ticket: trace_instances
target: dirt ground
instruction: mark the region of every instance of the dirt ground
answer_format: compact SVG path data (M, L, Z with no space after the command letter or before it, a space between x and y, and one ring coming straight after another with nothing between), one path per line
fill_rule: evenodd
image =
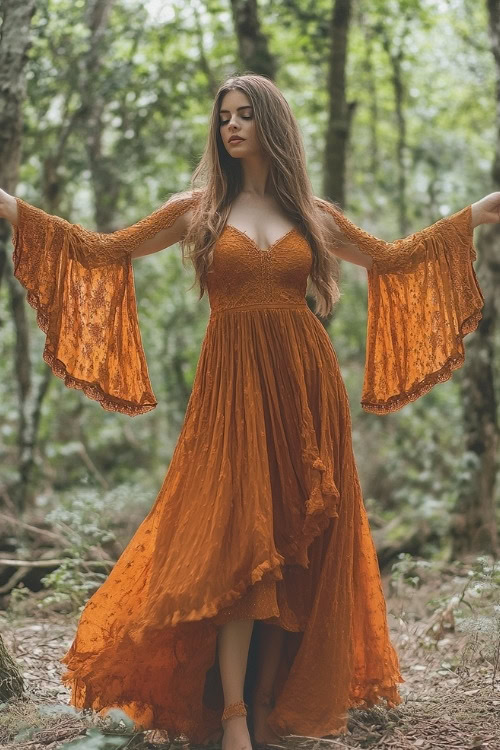
M329 739L288 737L282 746L299 750L337 750L341 748L376 748L382 750L439 750L500 750L500 599L491 598L491 586L485 602L469 585L467 579L453 568L418 574L410 586L411 576L400 582L385 583L392 640L399 654L404 682L399 690L404 701L395 709L351 710L348 734ZM71 741L71 750L107 750L113 748L147 748L161 740L151 734L131 734L123 723L76 712L68 704L68 692L60 683L61 666L58 660L71 644L75 629L75 618L53 614L44 618L0 613L0 630L8 647L21 667L26 687L26 700L0 704L0 747L21 750L56 750ZM171 749L188 750L187 738L172 739ZM471 615L469 622L457 616L465 608ZM169 746L164 737L162 747Z

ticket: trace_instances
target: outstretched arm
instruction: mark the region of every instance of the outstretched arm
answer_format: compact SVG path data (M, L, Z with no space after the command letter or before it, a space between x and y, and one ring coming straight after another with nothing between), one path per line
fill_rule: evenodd
M341 259L356 265L364 267L368 270L373 266L373 262L372 257L364 252L359 248L358 244L349 239L345 233L341 230L339 225L335 220L334 215L330 213L325 215L324 219L328 238L328 246L331 253Z
M9 221L13 226L17 226L18 216L16 198L0 188L0 218L3 218Z
M375 267L381 273L396 273L411 269L414 263L420 260L419 252L429 237L453 232L454 218L470 209L470 219L469 226L471 231L481 224L489 224L500 222L500 191L488 195L449 217L444 217L432 225L400 239L388 242L372 235L355 225L340 211L330 203L322 202L322 207L327 213L325 218L330 237L331 252L341 259L370 270Z
M463 337L478 325L484 300L473 268L476 252L473 242L473 229L480 224L500 222L500 193L494 193L407 237L390 242L379 239L353 224L341 211L331 204L321 201L321 207L334 219L338 236L336 242L332 242L332 251L347 259L368 268L368 306L367 335L362 405L366 411L383 414L396 410L427 392L436 384L450 378L453 370L461 366L465 356Z
M189 208L187 211L180 214L173 223L161 229L152 237L143 241L130 254L132 259L155 253L164 249L178 242L183 238L187 231L191 217L191 211Z
M43 357L56 375L62 378L67 386L82 390L87 396L100 402L103 408L131 415L146 413L157 405L150 381L138 323L131 258L155 252L181 239L186 219L181 218L194 204L193 196L174 196L164 206L132 226L109 234L94 232L50 214L2 191L0 195L0 215L13 223L13 256L14 274L26 289L28 302L36 309L38 326L47 334Z
M451 216L444 217L433 224L406 237L389 242L378 238L358 227L352 222L338 209L330 203L322 201L321 206L327 213L326 220L330 235L331 252L346 261L363 266L369 270L375 268L380 273L402 273L412 270L422 259L422 251L426 251L426 243L429 239L438 237L452 240L456 234L457 218L469 212L468 229L471 231L480 224L500 222L500 192L494 192L456 213ZM469 238L456 236L459 242Z
M189 210L195 199L191 193L177 194L152 213L131 226L109 233L103 233L89 230L78 224L73 224L60 217L48 214L42 210L0 190L0 216L9 220L15 229L15 233L21 235L32 234L36 225L38 240L43 230L66 239L71 257L87 268L96 268L153 253L163 249L181 240L187 230L189 219Z
M471 205L472 229L481 224L496 223L500 222L500 192L493 192Z

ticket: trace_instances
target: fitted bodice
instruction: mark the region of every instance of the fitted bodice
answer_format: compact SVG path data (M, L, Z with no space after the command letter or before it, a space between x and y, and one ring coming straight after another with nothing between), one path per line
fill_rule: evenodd
M307 281L312 266L312 252L309 244L297 229L292 229L272 244L268 250L261 250L250 237L243 232L230 225L226 225L215 245L213 262L207 280L207 284L211 309L215 312L231 309L267 305L281 307L306 305L305 296Z

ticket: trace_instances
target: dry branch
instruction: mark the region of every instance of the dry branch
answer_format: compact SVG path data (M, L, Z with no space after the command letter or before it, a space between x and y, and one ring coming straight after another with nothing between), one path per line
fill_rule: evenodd
M31 561L27 561L21 560L0 558L0 564L12 566L41 567L50 567L56 565L62 565L69 558L57 559L51 559ZM116 563L113 561L104 559L102 560L84 561L86 566L99 566L105 564L112 566Z

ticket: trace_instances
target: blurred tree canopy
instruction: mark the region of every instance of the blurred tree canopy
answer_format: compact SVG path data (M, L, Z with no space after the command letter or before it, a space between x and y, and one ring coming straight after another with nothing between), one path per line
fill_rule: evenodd
M32 38L26 66L27 81L20 174L16 195L74 222L108 231L133 223L153 210L172 193L185 189L203 149L214 91L226 75L247 70L241 24L244 3L227 0L117 0L106 4L107 16L97 17L98 4L81 0L39 0L32 22ZM495 71L488 38L486 5L470 0L358 0L352 4L346 63L346 99L350 114L345 176L345 211L357 224L388 241L421 228L493 191L491 171L496 139ZM178 246L133 262L141 328L153 386L159 402L157 409L136 419L107 412L52 376L42 404L31 478L35 506L43 508L56 494L84 484L107 489L124 482L142 486L153 502L168 465L183 418L209 312L207 298L199 302L191 270L183 268ZM360 412L359 401L363 372L366 313L366 282L364 269L342 264L342 297L329 328L351 399L356 457L374 530L392 523L386 545L405 543L424 553L446 554L449 519L467 468L464 451L459 374L402 411L382 418ZM303 134L311 180L319 196L325 181L325 137L328 126L328 81L333 0L260 0L254 39L298 119ZM19 471L18 411L14 359L16 333L5 283L0 289L0 480L5 498ZM30 354L35 379L42 379L47 367L42 360L43 338L30 308Z

